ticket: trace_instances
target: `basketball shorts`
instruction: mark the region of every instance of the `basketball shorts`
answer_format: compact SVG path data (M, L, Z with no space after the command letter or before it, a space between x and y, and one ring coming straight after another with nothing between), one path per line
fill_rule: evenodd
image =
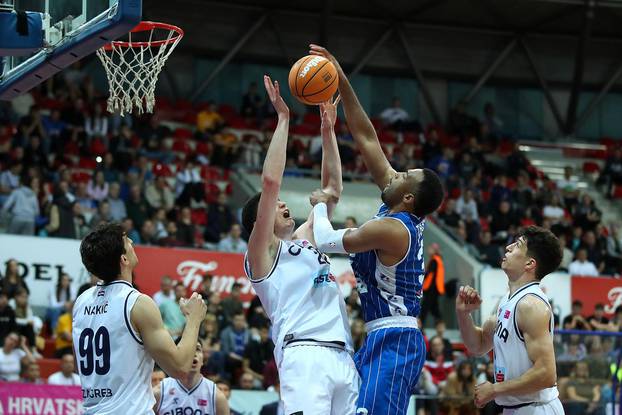
M418 381L425 360L426 352L425 342L422 333L417 328L381 328L368 333L365 344L355 356L355 361L361 377L361 386L357 406L357 415L387 414L396 415L405 415L407 411L410 397Z
M283 351L283 356L279 372L281 388L281 398L284 404L285 415L355 415L360 379L353 361L349 353L341 349L317 345L306 345L287 346Z
M560 400L557 398L549 402L543 403L537 403L519 408L515 409L504 408L503 415L564 415L564 410Z

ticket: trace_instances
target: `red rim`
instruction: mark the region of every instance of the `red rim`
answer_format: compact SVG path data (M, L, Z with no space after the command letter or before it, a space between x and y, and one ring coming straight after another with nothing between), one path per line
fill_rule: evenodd
M135 42L113 41L105 45L104 49L108 51L112 50L112 46L125 48L134 47L140 47L161 46L167 44L173 43L184 36L184 31L180 27L170 24L158 22L147 21L143 21L136 26L135 28L131 30L131 33L135 33L147 31L154 29L161 29L175 31L177 34L169 39L160 40L145 42Z

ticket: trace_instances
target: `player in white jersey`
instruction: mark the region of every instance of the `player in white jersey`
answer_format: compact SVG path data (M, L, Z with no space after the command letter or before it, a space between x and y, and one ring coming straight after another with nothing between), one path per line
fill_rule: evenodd
M262 192L249 200L243 210L243 225L250 234L248 251L245 260L245 270L272 323L272 337L275 344L274 353L279 372L282 398L286 414L350 415L355 413L359 378L351 357L352 343L344 300L334 277L330 272L330 260L314 247L312 216L294 232L295 223L285 203L278 199L286 158L289 115L289 109L281 97L278 84L265 77L264 81L267 92L278 115L278 123L265 159L262 176ZM333 127L336 119L335 104L328 103L321 105L323 150L322 157L322 189L333 196L331 210L342 189L340 161Z
M484 355L492 349L494 353L495 383L485 382L475 387L475 402L478 407L482 407L492 400L504 408L504 414L525 415L564 414L563 409L558 397L556 368L553 341L553 314L548 300L540 288L540 280L558 268L562 258L561 243L551 232L543 228L531 226L520 231L515 242L507 246L501 266L509 280L509 292L500 302L496 312L486 320L481 328L475 326L470 313L480 307L482 301L477 291L469 286L461 287L456 300L456 311L462 337L469 352L478 355Z
M178 378L183 378L190 372L200 325L206 313L206 306L200 295L194 293L189 300L182 299L181 308L187 320L180 344L176 346L164 326L159 310L152 299L132 287L132 271L139 262L131 242L119 224L103 224L85 237L80 248L83 263L88 271L103 281L79 296L75 303L73 311L73 345L82 387L85 414L152 414L155 401L150 382L155 360L166 372Z
M219 390L213 382L203 377L200 372L203 362L203 351L201 342L197 342L191 369L187 377L177 379L170 377L163 379L153 390L156 401L154 408L157 415L230 415L227 399L223 392Z

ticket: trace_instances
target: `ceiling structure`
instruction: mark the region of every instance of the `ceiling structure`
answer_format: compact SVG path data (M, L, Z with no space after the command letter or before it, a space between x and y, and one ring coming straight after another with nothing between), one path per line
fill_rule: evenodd
M426 79L439 78L469 81L474 86L465 99L470 99L488 82L541 87L561 130L572 134L611 89L617 89L622 73L622 0L363 0L320 0L313 2L274 0L236 0L220 1L188 0L173 2L153 0L144 3L144 19L166 21L183 27L187 35L175 53L219 59L220 64L203 79L193 98L197 97L231 60L289 65L306 53L308 42L324 44L337 56L347 72L382 73L416 77L431 114L438 119L438 112L426 86ZM562 88L570 93L567 111L562 112L551 96L551 88ZM597 94L584 112L578 113L578 97L582 90L593 90Z

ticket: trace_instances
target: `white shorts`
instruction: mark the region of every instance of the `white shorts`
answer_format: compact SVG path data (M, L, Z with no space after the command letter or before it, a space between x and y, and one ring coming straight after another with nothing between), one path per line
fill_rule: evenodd
M503 415L564 415L564 410L560 400L558 398L546 403L537 403L520 408L516 409L504 409Z
M287 347L283 350L283 358L279 369L281 398L284 404L285 415L289 415L298 413L306 415L355 415L360 379L354 363L348 352L337 348L315 345L298 345Z

